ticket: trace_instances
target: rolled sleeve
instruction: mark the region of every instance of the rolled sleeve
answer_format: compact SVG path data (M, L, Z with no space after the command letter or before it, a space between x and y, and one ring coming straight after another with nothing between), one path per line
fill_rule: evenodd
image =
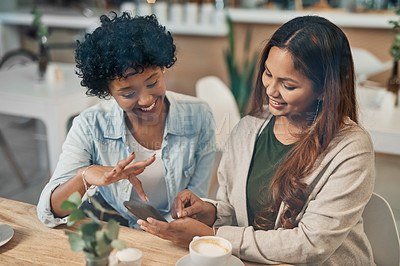
M40 196L40 198L37 207L37 214L40 221L45 225L49 227L53 227L58 226L58 225L67 223L68 216L61 218L59 218L55 217L51 209L51 205L50 201L51 195L53 192L61 183L51 182L53 183L48 183L43 190Z

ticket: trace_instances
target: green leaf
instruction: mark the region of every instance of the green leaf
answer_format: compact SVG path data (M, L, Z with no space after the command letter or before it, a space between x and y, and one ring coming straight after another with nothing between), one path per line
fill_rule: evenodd
M96 233L101 227L98 223L92 222L88 223L83 223L79 229L82 233L82 239L86 241L95 241L96 239Z
M67 210L65 211L76 209L80 206L77 205L73 202L66 200L65 200L61 203L60 208L62 210Z
M100 256L108 254L112 251L111 241L106 237L105 232L101 231L97 231L96 234L96 244L97 244L95 248L96 249L96 253Z
M232 20L228 14L226 17L226 19L228 27L228 32L229 44L230 50L229 48L229 53L233 55L234 54L235 46L234 35L233 24Z
M83 211L79 209L74 209L70 214L69 216L67 225L69 226L73 225L75 221L85 219L86 217Z
M72 193L68 199L68 201L75 203L78 206L80 206L82 202L80 193L78 192L74 192L73 195Z
M125 241L116 239L115 239L111 242L111 246L115 249L121 250L126 248L126 244Z
M117 239L118 238L119 228L119 223L112 219L110 219L107 224L105 231L106 236L111 240Z
M65 231L67 232L65 232L68 236L69 241L72 251L77 252L81 251L83 250L85 246L85 242L83 241L82 236L78 233Z

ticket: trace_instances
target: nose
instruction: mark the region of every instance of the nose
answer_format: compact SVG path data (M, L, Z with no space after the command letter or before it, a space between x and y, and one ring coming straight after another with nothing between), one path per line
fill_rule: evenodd
M266 90L266 94L274 98L278 98L280 94L279 92L278 85L279 87L279 82L273 80L266 84L265 83Z
M138 105L146 107L146 106L150 106L153 102L153 96L151 94L145 93L141 93L140 97L139 95Z

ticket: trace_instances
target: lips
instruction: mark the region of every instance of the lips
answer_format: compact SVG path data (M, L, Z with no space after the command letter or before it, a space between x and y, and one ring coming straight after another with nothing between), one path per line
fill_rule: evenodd
M270 98L269 99L270 106L271 105L275 107L281 107L287 105L287 104L283 102L279 102Z

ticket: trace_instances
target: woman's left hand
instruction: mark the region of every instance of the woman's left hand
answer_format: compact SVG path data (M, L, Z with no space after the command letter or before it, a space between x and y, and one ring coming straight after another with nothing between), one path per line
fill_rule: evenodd
M181 218L173 221L169 223L157 220L153 218L149 217L146 221L139 219L137 222L143 230L164 239L169 240L178 245L184 247L188 247L194 236L201 236L214 235L213 229L205 224L202 223L192 218L188 217Z

